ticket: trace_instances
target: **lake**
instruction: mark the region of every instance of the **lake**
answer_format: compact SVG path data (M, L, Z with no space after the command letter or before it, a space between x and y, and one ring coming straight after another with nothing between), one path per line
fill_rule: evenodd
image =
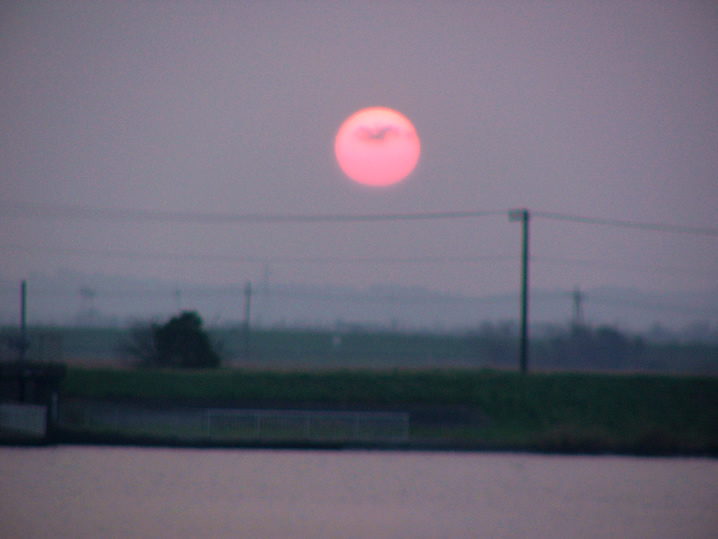
M556 456L528 454L376 451L324 451L185 449L80 446L28 447L0 447L0 523L3 538L60 537L423 537L717 537L718 528L718 460L703 458L647 458L608 456Z

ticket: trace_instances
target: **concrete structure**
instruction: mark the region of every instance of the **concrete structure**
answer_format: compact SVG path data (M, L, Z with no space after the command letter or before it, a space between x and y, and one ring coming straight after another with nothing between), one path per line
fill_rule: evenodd
M10 363L0 363L0 439L27 437L51 438L57 421L59 398L59 384L65 373L65 366L60 364L41 364L17 361Z

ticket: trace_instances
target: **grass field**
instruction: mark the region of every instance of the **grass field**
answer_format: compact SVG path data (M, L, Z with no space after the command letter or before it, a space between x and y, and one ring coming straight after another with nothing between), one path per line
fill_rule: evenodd
M89 369L71 367L62 385L63 397L129 401L173 405L198 404L229 406L277 406L293 408L363 409L421 411L434 410L434 421L412 421L412 440L458 447L552 451L609 452L651 454L718 454L718 378L651 375L624 375L565 373L519 375L515 373L489 370L347 370L282 372L227 369L212 371L185 371ZM441 421L461 409L467 417L482 418L478 421Z

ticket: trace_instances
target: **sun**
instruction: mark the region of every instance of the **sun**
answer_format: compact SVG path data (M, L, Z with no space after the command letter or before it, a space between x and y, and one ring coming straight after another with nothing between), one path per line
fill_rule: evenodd
M343 122L335 138L335 152L338 163L345 174L354 181L369 186L390 186L403 180L415 169L420 153L420 140L411 121L400 113L392 109L383 107L373 107L358 111Z

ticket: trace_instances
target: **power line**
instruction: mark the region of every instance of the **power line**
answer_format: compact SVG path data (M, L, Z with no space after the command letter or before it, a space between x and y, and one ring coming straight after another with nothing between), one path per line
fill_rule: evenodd
M595 303L612 305L616 305L636 310L643 310L667 312L673 312L683 314L688 314L708 316L714 316L718 315L718 309L712 306L695 307L689 306L643 300L629 299L605 296L597 295L593 293L587 298L591 303Z
M213 261L231 263L262 264L315 264L319 265L374 264L472 264L476 263L514 261L516 257L512 254L476 256L454 256L436 255L400 257L394 256L351 257L331 256L301 256L297 257L287 256L239 256L210 253L166 253L119 250L88 249L53 247L34 247L16 244L2 244L0 251L7 251L108 258L172 260L181 261ZM613 263L597 260L531 255L532 263L577 266L596 268L620 269L644 272L648 270L657 273L676 275L713 276L711 273L686 267L675 267L640 264Z
M472 218L504 214L504 210L480 210L376 214L252 214L168 211L121 208L94 208L90 206L50 204L43 205L12 202L0 202L0 213L46 219L79 219L132 222L172 222L216 224L265 223L304 223L398 221Z
M538 217L549 219L575 222L605 226L609 226L663 232L678 233L711 236L718 236L718 228L706 227L697 227L660 223L650 223L637 221L609 219L581 216L550 212L536 211L531 212L532 217Z
M485 296L481 297L447 294L420 289L416 291L386 290L380 288L363 290L349 288L327 289L312 287L294 287L283 285L272 287L271 292L260 290L252 290L252 294L280 297L324 301L379 303L383 302L406 303L452 303L457 304L510 303L516 300L511 294L499 296ZM183 297L190 299L203 298L223 298L246 295L246 284L241 285L198 286L175 287L170 285L151 287L142 285L105 288L99 287L93 288L94 297L113 300L131 298L153 299L162 298L173 298L179 289ZM33 287L32 295L37 298L71 298L82 297L82 290L72 287L42 285ZM16 290L0 286L0 295L16 294Z
M541 264L580 266L594 268L620 269L637 272L644 272L647 270L657 273L673 275L713 276L713 273L698 270L694 267L682 267L645 264L612 263L599 260L582 259L562 257L552 257L537 255L539 256L531 256L531 261Z
M291 214L251 213L247 214L235 213L169 211L122 208L100 208L81 205L63 204L38 204L9 201L0 201L0 214L41 219L55 219L59 220L82 219L99 221L142 222L173 222L207 224L292 223L360 222L400 221L475 218L505 214L508 210L475 210L373 214ZM542 211L531 211L531 216L547 219L652 231L710 236L718 236L718 227L698 227L661 223L652 223L629 220L609 219Z
M371 303L390 302L401 304L421 303L428 304L465 304L469 305L490 304L511 304L516 302L518 296L509 293L500 295L488 296L455 295L420 290L415 293L377 289L360 290L356 289L325 289L310 287L295 287L280 285L271 290L271 297L292 298L323 301ZM714 305L686 305L648 299L608 296L594 291L587 294L581 289L580 293L583 303L593 305L599 304L614 305L633 310L644 311L671 312L679 314L715 317L718 311ZM172 285L153 287L138 285L106 288L94 287L92 291L96 298L116 300L130 298L152 299L165 298L170 299L176 295L178 288ZM245 285L234 285L202 286L185 286L180 289L183 296L189 299L241 297L245 292ZM76 298L82 291L72 287L42 285L33 287L32 296L38 298ZM533 301L539 304L549 304L567 297L575 297L575 292L559 291L540 291L533 294ZM0 295L9 296L17 294L16 288L0 286ZM259 289L256 293L260 295L267 293Z
M489 262L514 260L514 255L461 256L445 256L441 255L400 257L392 256L352 257L322 256L286 257L240 257L231 255L188 253L158 253L131 251L44 247L38 248L15 244L0 245L0 250L46 253L51 254L64 254L80 256L95 256L113 258L187 260L236 262L241 263L294 264L302 263L309 264L428 264Z

